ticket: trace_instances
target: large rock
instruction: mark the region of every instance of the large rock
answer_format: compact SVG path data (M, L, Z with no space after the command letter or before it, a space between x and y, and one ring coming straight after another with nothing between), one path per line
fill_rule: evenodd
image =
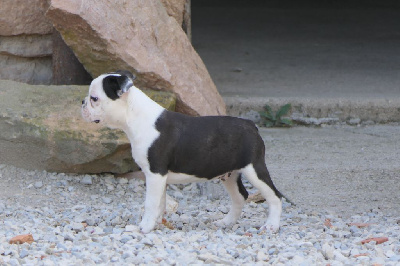
M19 35L17 36L0 36L0 79L8 79L33 84L50 84L52 80L52 35Z
M106 0L52 0L46 15L53 23L64 39L90 74L94 77L106 72L118 69L129 69L137 75L137 87L148 88L175 92L177 96L177 111L194 115L213 115L226 114L225 105L200 57L195 51L181 27L175 19L169 15L160 0L132 0L128 1Z
M52 80L52 61L51 57L52 51L52 47L51 34L53 30L52 24L44 15L49 5L48 0L1 0L0 7L0 79L9 79L32 84L50 84Z
M169 16L171 16L176 20L179 25L182 25L184 17L184 15L186 0L161 0L161 1L165 8Z
M52 58L48 56L46 57L38 57L34 58L28 57L22 57L0 53L0 79L4 79L13 80L26 83L33 84L51 84L52 80Z
M5 163L28 169L44 170L57 172L98 173L104 172L123 173L137 169L131 157L130 145L123 132L100 127L96 124L84 122L81 118L80 107L82 99L87 95L88 86L35 86L12 81L0 81L0 163ZM169 109L174 109L175 97L172 93L148 91L149 96Z
M52 32L53 26L44 15L49 5L47 0L2 0L0 10L0 35L7 36L11 35L32 34L48 34Z
M18 36L0 36L0 54L11 55L23 57L44 57L52 55L52 35L20 35Z

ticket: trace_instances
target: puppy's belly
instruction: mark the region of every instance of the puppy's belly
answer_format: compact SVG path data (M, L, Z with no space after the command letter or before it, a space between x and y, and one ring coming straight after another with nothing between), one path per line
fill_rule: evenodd
M201 178L191 175L184 174L180 173L168 172L167 180L167 184L179 184L195 182L204 182L209 180L206 178Z

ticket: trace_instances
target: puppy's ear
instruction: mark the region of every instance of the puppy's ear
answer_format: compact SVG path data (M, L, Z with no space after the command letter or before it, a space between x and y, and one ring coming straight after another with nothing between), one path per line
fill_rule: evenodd
M118 99L121 95L129 90L129 88L133 86L133 80L136 78L130 72L126 71L120 71L112 73L111 73L103 79L103 89L105 93L110 99L114 100Z
M126 70L118 70L114 73L119 74L125 76L126 76L132 80L133 82L136 78L136 76L135 76L130 72Z

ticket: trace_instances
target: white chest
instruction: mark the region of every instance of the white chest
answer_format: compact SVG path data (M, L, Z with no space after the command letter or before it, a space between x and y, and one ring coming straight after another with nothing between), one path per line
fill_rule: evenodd
M127 102L129 107L127 117L127 130L125 131L131 143L132 153L133 158L138 165L144 170L149 168L148 155L148 151L155 140L159 137L160 133L156 129L155 125L158 118L162 113L164 109L147 97L144 93L137 89L132 91Z
M135 136L128 136L131 142L132 154L132 156L136 163L143 169L148 169L149 167L148 155L148 151L151 146L156 139L158 138L160 133L153 127L149 126L145 127L141 127L143 131L134 135Z

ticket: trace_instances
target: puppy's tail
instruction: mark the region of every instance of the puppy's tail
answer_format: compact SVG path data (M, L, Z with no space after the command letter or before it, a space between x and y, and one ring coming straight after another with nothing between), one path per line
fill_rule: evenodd
M280 192L281 198L283 198L289 203L294 206L295 206L297 205L286 196L281 193Z
M284 198L287 202L294 206L295 206L297 205L286 196L283 194L274 186L274 191L276 194L280 199Z

